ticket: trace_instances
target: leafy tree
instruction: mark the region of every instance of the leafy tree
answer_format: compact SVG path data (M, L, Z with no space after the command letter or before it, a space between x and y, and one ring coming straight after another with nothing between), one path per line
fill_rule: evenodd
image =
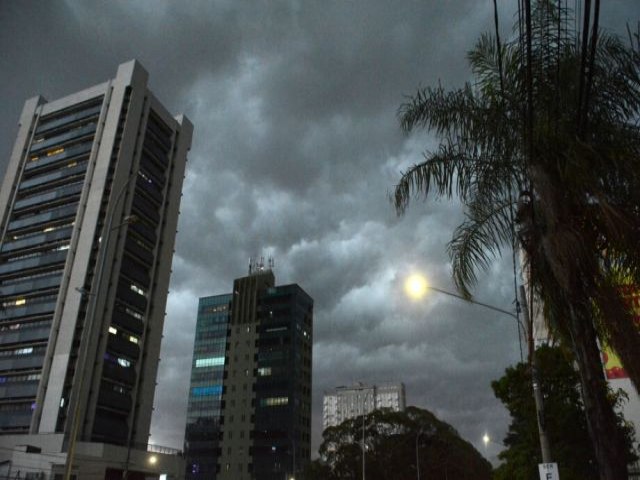
M630 46L598 29L599 1L586 1L581 30L575 31L573 14L562 0L520 0L515 38L503 44L498 36L483 35L468 55L475 81L450 92L441 87L421 89L402 106L399 113L402 127L407 133L418 127L434 131L442 140L438 150L425 153L425 161L406 170L395 190L394 203L401 215L415 194L451 197L456 194L465 206L467 218L455 231L449 246L456 286L467 297L476 281L477 269L487 269L505 247L525 250L531 290L544 302L547 320L555 335L571 347L578 365L587 424L602 480L626 479L624 439L617 428L600 362L597 338L608 341L617 351L636 388L640 385L640 336L618 285L621 274L628 282L640 285L640 144L640 38L636 34Z
M415 407L409 407L403 412L395 412L385 409L376 411L365 416L366 478L370 480L413 480L417 477L416 462L416 445L418 450L421 477L430 479L487 480L491 478L491 465L448 424L437 419L431 412ZM313 461L303 474L303 480L317 480L358 479L362 477L362 417L345 421L340 426L327 428L323 433L323 442L320 448L320 460Z
M542 392L545 400L545 420L550 441L553 447L554 459L558 464L561 480L597 480L599 476L594 450L590 441L581 398L579 391L579 376L573 367L571 353L559 347L543 346L536 351L540 376ZM531 395L531 373L527 364L520 363L512 367L507 368L503 377L491 383L496 396L509 411L512 419L504 444L508 448L499 454L499 458L504 461L496 470L494 480L535 480L539 479L537 465L541 462L538 435L535 404ZM618 416L618 426L626 439L627 464L636 459L633 450L633 430Z

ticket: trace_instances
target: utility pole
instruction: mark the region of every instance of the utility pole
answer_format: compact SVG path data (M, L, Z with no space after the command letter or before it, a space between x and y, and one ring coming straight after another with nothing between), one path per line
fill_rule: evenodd
M542 394L540 386L537 358L535 354L535 344L533 334L533 323L530 317L525 288L522 284L520 287L520 294L523 314L528 336L527 340L529 353L529 360L531 369L533 390L540 444L542 459L542 463L552 463L551 451L546 431L543 400Z

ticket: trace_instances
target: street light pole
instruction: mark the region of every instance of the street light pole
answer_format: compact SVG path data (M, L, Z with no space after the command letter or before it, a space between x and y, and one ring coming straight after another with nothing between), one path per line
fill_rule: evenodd
M517 315L510 311L469 298L445 290L429 285L427 288L436 292L450 296L465 301L465 302L481 306L488 309L508 315L515 319L520 324L520 320Z
M527 327L529 351L534 399L536 410L536 415L542 459L542 463L551 463L552 459L549 442L546 432L546 427L544 415L544 409L542 393L540 387L540 383L537 358L535 351L535 347L533 335L533 325L529 315L526 294L524 286L520 286L520 294L523 307L524 316Z
M89 351L88 351L90 335L93 330L97 308L97 298L102 286L103 277L112 229L113 220L119 204L132 180L137 177L137 170L130 174L127 180L117 195L106 225L103 229L100 242L99 255L100 262L95 277L95 292L89 293L89 307L85 319L85 325L82 336L87 335L81 343L75 370L78 376L75 399L71 420L68 449L65 464L64 480L70 480L78 434L80 426L80 416L82 400L82 392ZM117 225L116 229L129 222L128 221ZM87 294L81 291L81 295Z
M366 390L371 390L372 392L373 387L368 388L361 384L360 388L354 389L354 390L363 392L362 407L362 480L366 480L366 465L365 461L366 449L365 417L366 399L367 394ZM372 397L372 401L374 402L374 406L373 410L375 410L375 397Z
M417 480L420 480L420 471L419 450L419 438L422 433L421 429L420 431L417 432L416 437L416 462Z

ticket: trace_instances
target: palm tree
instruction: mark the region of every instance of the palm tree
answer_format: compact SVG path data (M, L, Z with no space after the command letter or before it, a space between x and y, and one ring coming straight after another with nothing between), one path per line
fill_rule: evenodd
M498 35L496 8L496 36L483 35L468 55L475 81L451 92L439 87L421 89L400 107L399 116L404 132L426 127L442 139L437 151L426 152L424 160L403 173L394 193L395 208L401 215L415 195L459 197L466 209L466 219L455 231L449 246L455 283L462 294L469 296L479 270L486 269L495 256L510 248L524 250L532 293L542 299L550 329L573 349L578 364L586 416L602 479L613 480L627 478L623 434L618 430L601 365L597 341L607 341L617 351L636 389L640 383L640 336L620 287L621 280L640 286L640 47L637 33L628 47L618 38L598 30L599 3L586 0L581 33L575 30L575 18L563 0L521 0L515 38L502 44Z

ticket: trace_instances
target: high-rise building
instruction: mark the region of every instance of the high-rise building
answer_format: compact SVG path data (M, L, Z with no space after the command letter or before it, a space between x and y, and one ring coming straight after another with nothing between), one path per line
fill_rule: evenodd
M345 420L368 414L375 410L388 407L394 411L404 411L406 405L404 384L400 383L367 386L363 384L357 384L351 387L341 386L325 394L323 400L323 430L329 427L339 425Z
M184 116L172 117L147 87L148 73L135 61L121 64L114 79L52 102L39 97L27 100L20 118L17 137L0 193L0 412L0 461L11 462L10 453L14 445L29 445L32 452L42 451L53 474L59 473L69 448L77 443L78 463L72 470L81 478L103 478L127 470L142 469L139 449L146 451L149 432L170 271L186 157L191 143L192 125ZM91 461L84 472L81 461L94 455L122 459L113 466Z
M192 371L185 447L187 479L214 478L221 480L283 480L303 469L310 459L311 419L311 383L313 300L296 284L276 286L272 271L259 265L250 269L250 275L234 280L232 295L201 298ZM205 456L197 458L206 448L212 451L217 463L217 476L199 475L211 465ZM226 335L225 350L220 350L220 343ZM211 425L212 436L202 431ZM198 423L198 415L205 419Z

